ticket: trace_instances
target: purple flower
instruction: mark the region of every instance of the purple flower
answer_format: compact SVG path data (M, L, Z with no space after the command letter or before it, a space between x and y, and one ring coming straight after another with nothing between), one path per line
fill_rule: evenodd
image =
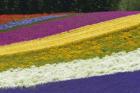
M0 26L0 30L5 30L18 26L26 25L31 24L37 22L38 22L50 19L60 17L65 15L51 16L53 15L49 16L46 16L34 18L22 20L20 21L16 21L10 22L6 24L1 24Z
M140 93L140 82L139 84L140 78L140 71L135 71L137 72L127 72L121 73L110 75L99 76L87 78L82 79L72 80L58 82L46 84L38 85L34 87L24 88L13 88L0 89L0 93Z
M38 38L40 38L56 34L63 32L68 31L72 29L73 29L87 25L94 24L105 21L120 17L131 15L139 13L138 11L133 12L129 12L120 11L116 12L103 12L91 13L83 14L76 16L71 17L63 19L64 20L60 20L45 22L38 24L33 25L28 27L24 27L18 28L17 29L6 32L0 34L0 45L4 45L13 43L17 42L26 41Z

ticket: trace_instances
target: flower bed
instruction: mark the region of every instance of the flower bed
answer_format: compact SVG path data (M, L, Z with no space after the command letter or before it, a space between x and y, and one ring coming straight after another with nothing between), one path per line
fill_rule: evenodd
M63 17L67 15L56 15L58 16L54 15L55 16L52 15L48 16L50 15L47 16L37 17L35 18L27 19L19 21L16 21L10 22L6 24L1 24L0 26L0 30L6 30L14 27L26 25L34 23L43 21L55 18Z
M129 30L122 30L122 31L111 34L105 35L100 37L92 38L78 42L73 43L62 46L57 47L47 48L41 50L28 52L23 53L19 53L11 55L0 56L0 68L1 66L0 71L2 71L6 70L10 68L16 68L18 67L25 68L29 67L33 65L37 66L41 66L46 64L48 63L50 64L57 63L65 61L65 62L70 61L76 59L84 59L96 57L102 57L106 55L109 55L115 52L124 51L131 51L136 49L140 47L140 44L139 39L140 41L139 34L140 36L139 29L140 29L138 26L137 28L133 28ZM9 53L12 51L5 49L1 48L1 54L2 52L7 50L7 53ZM18 51L17 49L18 53L21 49L22 50L20 46ZM29 49L34 49L30 47L29 47ZM37 47L36 45L35 49ZM22 45L21 43L20 45ZM20 63L19 61L20 59Z
M34 86L38 84L42 84L46 83L62 81L67 80L75 79L92 77L105 75L109 74L113 74L121 72L131 72L135 71L140 70L140 61L139 63L140 57L140 49L137 49L137 50L126 53L127 52L121 52L114 54L113 54L110 56L106 56L102 58L95 58L84 60L75 60L67 63L51 64L53 65L47 64L46 65L39 67L32 67L24 69L18 68L20 69L11 69L0 73L0 88L13 87L29 87ZM5 77L7 77L7 80L5 80ZM63 75L60 74L64 73L63 74ZM137 62L136 60L137 58ZM20 78L17 78L18 77Z
M18 42L26 41L30 40L44 37L56 34L63 32L68 31L72 29L78 28L84 26L92 24L94 24L105 21L120 17L124 16L131 15L139 13L140 12L103 12L99 13L95 13L83 14L79 16L76 16L68 18L61 20L54 21L48 22L44 22L40 24L37 24L31 27L19 28L15 30L12 30L8 32L2 33L0 35L0 45L4 45L13 43Z
M26 19L30 19L30 18L42 16L42 15L45 16L50 15L48 14L37 14L23 15L14 14L16 15L11 14L13 15L0 15L0 24L4 24L11 21L17 21Z
M66 81L53 83L46 84L42 84L35 87L25 88L16 88L0 89L1 93L33 93L46 93L46 90L49 93L88 93L86 92L91 93L128 93L130 92L139 93L140 90L139 85L140 87L140 83L138 82L140 79L139 80L140 75L140 71L135 71L137 72L129 72L121 73L110 75L100 76L88 78L73 80Z
M7 15L0 15L0 24L5 24L12 21L18 21L32 18L43 16L47 16L51 15L55 16L67 14L72 14L70 13L59 13L53 14L49 14L43 13L45 14L13 14L9 15L11 14Z
M33 25L38 33L32 35L37 37L31 39L27 38L27 41L23 42L24 41L19 34L18 37L15 30L7 32L0 33L0 38L6 37L4 34L10 39L12 44L8 43L10 42L3 39L0 39L1 44L0 49L0 93L10 93L8 92L18 93L35 92L44 93L48 92L49 93L95 93L127 93L132 91L134 93L140 91L139 83L140 59L140 14L136 14L139 12L106 12L102 13L98 13L91 17L87 15L92 15L95 13L84 14L80 14L76 16L60 20L49 21L48 23L42 23ZM55 29L55 27L47 31L57 31L55 32L51 32L45 36L38 37L38 36L42 30L37 30L40 25L44 26L47 24L55 23L55 21L58 25L65 24L65 28L61 30ZM28 32L33 27L25 27L26 30L22 30L25 28L17 28L22 29L21 33L27 31L28 36L21 35L25 38L31 36ZM69 27L71 23L76 24L78 20L82 20L80 25ZM67 22L71 22L67 24L63 21L77 17L74 21L65 21ZM91 20L84 21L84 18L93 18L92 22ZM93 19L96 18L100 18L104 14L103 20ZM12 35L16 37L13 37L7 34L9 33L15 33ZM111 17L110 13L113 13L115 17ZM108 15L110 15L111 19L107 19ZM21 41L16 41L16 39L21 39ZM17 42L12 41L11 37ZM97 17L98 14L102 14L102 15ZM79 18L80 16L83 20Z

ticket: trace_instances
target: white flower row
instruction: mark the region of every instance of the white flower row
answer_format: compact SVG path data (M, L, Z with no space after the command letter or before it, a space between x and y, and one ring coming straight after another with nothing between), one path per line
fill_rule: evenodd
M129 52L130 53L122 52L117 53L110 55L112 56L107 56L101 59L100 58L96 58L84 60L76 60L66 63L65 62L57 64L47 64L43 66L39 67L32 66L32 67L24 69L19 68L17 69L13 69L6 71L0 73L0 88L13 87L20 87L24 86L26 87L33 86L39 84L44 84L44 83L60 81L73 79L84 78L93 76L97 76L109 74L112 74L120 72L129 72L133 71L140 70L140 49L137 49L137 50Z

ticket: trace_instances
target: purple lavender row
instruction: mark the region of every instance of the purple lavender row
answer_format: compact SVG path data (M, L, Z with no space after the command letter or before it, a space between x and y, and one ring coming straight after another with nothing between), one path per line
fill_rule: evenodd
M63 15L53 15L55 16L51 15L49 16L45 16L39 17L28 19L23 20L19 21L14 21L4 24L0 24L0 30L5 30L18 26L26 25L31 24L37 22L39 22L44 21L49 19L65 16Z
M0 89L0 93L140 93L140 82L139 84L140 78L140 71L135 71L137 72L127 72L115 74L111 75L99 76L83 79L72 80L59 82L46 84L35 86L37 87L24 88L6 89Z
M102 12L92 13L84 14L80 14L77 16L69 17L62 20L51 21L49 22L45 22L38 24L33 25L29 27L25 27L17 28L16 30L12 30L8 32L0 33L0 45L4 45L13 43L17 42L26 41L38 38L40 38L56 34L67 31L73 29L83 26L91 24L94 24L105 21L110 20L112 19L121 17L135 14L140 13L140 12L137 11L133 12L129 12L119 11L117 12Z

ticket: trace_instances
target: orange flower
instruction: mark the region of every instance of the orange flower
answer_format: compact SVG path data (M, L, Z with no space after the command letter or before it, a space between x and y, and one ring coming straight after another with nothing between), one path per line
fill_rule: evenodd
M0 15L0 24L3 24L11 21L15 21L27 19L35 17L43 16L47 16L49 14L32 14L26 15L22 15L18 14L20 15L16 14L12 14L14 15Z

